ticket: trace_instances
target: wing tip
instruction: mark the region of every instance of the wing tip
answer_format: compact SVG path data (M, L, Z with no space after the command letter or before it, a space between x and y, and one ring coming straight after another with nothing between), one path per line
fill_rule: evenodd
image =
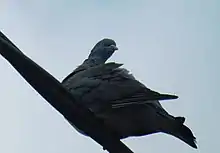
M162 95L163 98L162 99L166 100L170 99L170 100L179 98L179 97L175 95L163 94Z

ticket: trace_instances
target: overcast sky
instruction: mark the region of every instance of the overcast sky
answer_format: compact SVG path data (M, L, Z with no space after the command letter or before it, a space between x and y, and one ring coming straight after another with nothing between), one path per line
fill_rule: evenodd
M159 134L123 140L135 153L191 153L195 152L208 153L219 153L220 105L220 60L220 16L220 1L216 0L129 0L62 0L58 1L46 0L31 1L27 0L0 0L0 30L5 34L28 56L47 70L60 81L87 57L91 49L96 42L107 37L115 40L119 49L110 60L121 63L149 88L164 93L176 93L180 98L176 100L161 102L167 111L176 116L185 116L187 125L191 128L197 138L199 150L195 150L178 139L165 134ZM0 69L1 73L0 86L0 122L0 152L9 153L103 153L102 147L92 140L77 133L56 110L51 107L14 69L4 58L0 57Z

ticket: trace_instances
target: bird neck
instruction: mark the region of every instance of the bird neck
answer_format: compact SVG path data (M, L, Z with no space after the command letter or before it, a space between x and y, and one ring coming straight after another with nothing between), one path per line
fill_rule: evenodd
M96 59L92 58L87 58L89 59L84 60L84 62L79 66L75 69L75 71L79 71L84 70L90 67L91 67L101 64L106 63L101 60Z
M83 64L87 64L91 66L102 64L103 64L107 61L100 57L90 57L86 59L83 63Z
M104 64L106 62L104 61L99 58L89 58L85 60L84 61L84 62L73 71L73 75L74 74L87 69L89 68L100 64Z

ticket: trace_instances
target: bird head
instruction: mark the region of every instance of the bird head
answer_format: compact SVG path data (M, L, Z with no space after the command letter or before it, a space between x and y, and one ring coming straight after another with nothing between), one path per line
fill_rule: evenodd
M116 46L116 42L114 40L105 38L106 39L103 39L96 44L91 51L90 56L89 54L89 59L92 59L97 60L101 62L105 63L106 60L111 57L112 54L117 50L119 49Z

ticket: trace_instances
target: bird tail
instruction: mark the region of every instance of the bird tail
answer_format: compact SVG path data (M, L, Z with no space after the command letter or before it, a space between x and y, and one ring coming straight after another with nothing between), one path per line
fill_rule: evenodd
M197 148L196 141L196 139L192 132L188 127L183 124L185 120L185 118L183 117L175 117L174 127L173 125L170 130L167 133L172 135L178 138L183 141L189 145L194 148Z

